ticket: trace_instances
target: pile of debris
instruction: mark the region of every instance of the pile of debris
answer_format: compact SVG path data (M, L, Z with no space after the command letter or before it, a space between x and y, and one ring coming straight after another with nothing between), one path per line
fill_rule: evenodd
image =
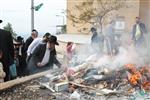
M10 93L12 96L12 92L6 93L8 92L3 92L2 96L3 98L5 93L8 94L6 97L5 95L5 98L9 95L9 96L10 100L16 98L16 100L18 100L22 98L33 99L33 98L39 100L45 99L50 100L93 100L118 99L129 100L146 99L150 99L150 67L146 66L142 67L136 67L136 65L132 64L127 64L115 70L112 70L107 67L102 66L98 67L93 67L91 63L85 64L85 63L72 68L75 72L73 74L69 74L65 71L61 69L51 70L49 74L45 75L45 76L20 85L20 86L13 87L11 91L13 91L13 95L15 95L10 97Z
M33 92L32 94L34 94L34 90L42 91L35 94L38 97L41 93L45 93L41 96L41 100L43 99L43 95L46 93L51 96L47 98L54 97L50 100L54 99L59 100L89 100L95 100L114 99L133 100L140 99L138 100L143 100L150 99L150 67L148 66L141 66L134 64L125 64L119 67L114 68L110 68L112 64L108 64L103 65L102 64L97 64L96 59L91 58L93 59L92 60L86 59L86 61L76 66L72 67L66 68L66 70L60 69L51 70L50 72L40 79L40 80L36 81L36 84L30 85L29 86L23 85L26 86L19 91L21 91L25 90ZM104 64L104 61L109 61L108 59L104 60L100 59L99 61L103 62L103 64ZM43 91L44 89L48 90L48 92Z
M95 99L92 100L96 100L96 98L107 97L114 95L118 97L126 97L126 99L131 99L140 98L150 99L150 67L146 66L142 67L136 67L136 65L132 64L127 64L117 69L113 70L112 70L107 67L101 66L97 67L93 67L91 63L90 62L88 63L84 63L75 67L69 69L65 72L55 74L49 74L44 77L47 77L49 81L47 83L41 84L46 87L53 92L61 92L66 91L70 94L72 94L68 97L72 98L76 98L77 100L84 100L87 96L88 97L87 95L89 95ZM72 70L75 72L70 74L68 70ZM83 99L83 97L85 97L84 99Z

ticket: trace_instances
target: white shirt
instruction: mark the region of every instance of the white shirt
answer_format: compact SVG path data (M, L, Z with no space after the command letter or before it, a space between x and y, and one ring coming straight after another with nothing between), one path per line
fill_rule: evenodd
M50 49L48 48L47 47L43 58L41 62L42 67L43 66L47 64L48 64L50 57Z
M32 42L29 46L27 52L28 56L33 53L33 52L37 46L41 43L42 43L42 38L37 38L32 41Z

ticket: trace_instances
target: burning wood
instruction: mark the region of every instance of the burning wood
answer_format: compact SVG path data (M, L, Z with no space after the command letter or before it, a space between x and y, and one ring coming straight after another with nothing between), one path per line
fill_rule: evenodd
M149 78L150 72L150 68L148 66L140 67L139 69L135 67L137 66L133 64L128 64L124 66L127 68L127 69L129 73L128 78L129 82L134 86L138 86L146 91L150 91L150 82Z

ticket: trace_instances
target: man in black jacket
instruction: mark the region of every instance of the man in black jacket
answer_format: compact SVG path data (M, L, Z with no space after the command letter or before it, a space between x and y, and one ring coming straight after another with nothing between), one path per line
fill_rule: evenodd
M39 72L44 70L48 70L48 69L53 67L53 64L56 64L59 68L61 67L61 63L57 60L56 55L55 45L59 45L57 41L57 40L56 36L51 36L47 43L48 44L42 44L42 43L38 45L34 51L30 60L28 64L28 69L30 73L31 74Z
M33 29L30 37L26 40L25 45L25 50L26 52L29 46L32 42L34 39L38 37L38 32L34 29Z
M4 80L4 81L8 81L9 79L10 74L9 71L9 66L14 63L14 50L13 43L13 39L10 32L0 29L0 46L1 56L0 61L2 62L4 71L5 71L6 75L5 79ZM2 20L0 20L0 23L2 23Z
M145 46L145 39L144 34L148 33L147 32L146 28L144 23L142 23L139 17L136 17L136 23L133 27L132 32L132 40L134 41L135 45L137 48Z
M92 34L91 41L91 45L94 51L94 52L99 54L102 53L103 47L104 38L102 34L98 34L97 29L93 27L91 29Z

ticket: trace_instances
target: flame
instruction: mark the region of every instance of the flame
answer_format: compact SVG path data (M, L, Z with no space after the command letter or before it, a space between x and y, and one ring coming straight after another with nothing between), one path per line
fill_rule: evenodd
M150 81L149 81L146 79L144 80L145 77L144 74L149 73L150 73L150 67L146 66L141 67L138 71L138 67L137 69L135 64L126 64L125 67L130 73L130 75L128 75L128 79L131 84L135 86L135 85L139 85L145 90L150 92ZM140 81L140 85L139 83Z
M139 82L141 78L141 74L138 72L136 72L130 76L129 77L129 82L133 85L137 85L138 84L138 80Z
M133 85L137 85L138 83L139 80L140 82L141 76L140 72L136 69L136 65L134 64L126 64L125 66L127 70L128 68L128 72L129 71L131 75L128 76L129 82Z
M135 64L127 64L126 63L125 68L131 71L131 73L133 73L137 72L135 65L136 66Z

